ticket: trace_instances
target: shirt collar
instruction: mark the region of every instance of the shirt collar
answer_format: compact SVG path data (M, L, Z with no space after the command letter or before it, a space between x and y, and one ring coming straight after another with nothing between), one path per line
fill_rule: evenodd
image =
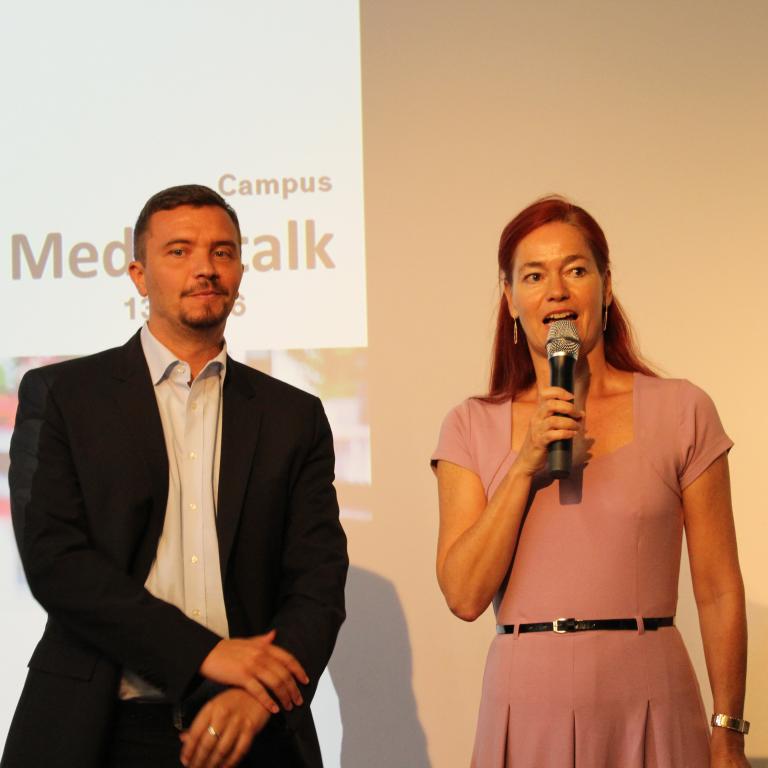
M187 365L186 361L182 361L153 335L145 322L141 329L140 336L141 344L153 384L156 386L168 377L173 368L180 363ZM227 346L225 342L217 355L207 362L199 374L198 378L218 373L222 377L226 371Z

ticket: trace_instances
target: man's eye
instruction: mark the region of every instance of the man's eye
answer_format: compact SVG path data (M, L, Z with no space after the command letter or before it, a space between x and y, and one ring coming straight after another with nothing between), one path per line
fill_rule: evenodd
M528 273L522 278L526 282L538 282L541 278L541 273Z
M183 256L184 252L182 248L174 248L169 251L170 256L171 255L176 256Z
M577 277L579 277L583 276L587 274L587 272L586 268L582 267L574 267L572 270L572 274Z
M232 257L232 253L230 251L226 250L218 250L214 251L214 256L221 258L228 259Z

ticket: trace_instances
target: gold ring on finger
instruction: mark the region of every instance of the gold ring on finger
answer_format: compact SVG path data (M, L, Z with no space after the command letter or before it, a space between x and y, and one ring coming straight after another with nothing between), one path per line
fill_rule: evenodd
M218 740L220 737L220 733L212 726L214 725L209 725L207 728L207 732L216 739Z

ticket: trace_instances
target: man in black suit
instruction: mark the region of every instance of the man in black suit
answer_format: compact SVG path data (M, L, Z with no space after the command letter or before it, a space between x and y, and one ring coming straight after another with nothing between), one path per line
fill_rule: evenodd
M14 530L31 591L49 614L45 631L30 660L27 680L7 739L1 768L64 766L74 768L256 765L311 768L322 764L309 704L344 617L343 591L348 561L333 485L333 446L328 422L318 399L227 358L222 334L243 274L238 218L230 206L209 188L190 185L163 190L147 202L136 224L130 274L140 294L149 298L149 322L123 347L31 371L21 381L9 476Z

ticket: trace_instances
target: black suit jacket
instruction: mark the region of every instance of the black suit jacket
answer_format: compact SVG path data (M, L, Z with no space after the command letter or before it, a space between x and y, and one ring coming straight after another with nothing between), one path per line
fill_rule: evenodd
M101 766L111 727L121 669L126 666L161 688L171 701L183 701L202 683L196 670L220 638L144 588L162 530L167 499L168 461L154 390L137 333L124 347L31 371L21 381L9 476L14 531L31 591L48 613L48 623L29 663L29 674L12 723L1 764L3 768L58 766L88 768ZM223 586L230 636L249 636L277 629L277 643L294 654L305 667L311 683L302 689L305 705L273 718L253 746L264 753L264 765L321 766L320 753L309 706L318 678L327 663L344 616L343 592L348 560L333 485L333 442L327 420L318 399L229 359L223 390L223 417L217 523ZM282 753L282 762L265 758Z

